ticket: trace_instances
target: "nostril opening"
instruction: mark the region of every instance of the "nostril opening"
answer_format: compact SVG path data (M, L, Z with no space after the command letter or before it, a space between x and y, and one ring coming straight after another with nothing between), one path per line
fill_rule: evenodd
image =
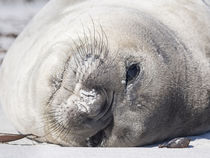
M83 97L90 98L92 98L96 97L97 93L95 90L96 89L88 90L81 89L80 91L80 95Z

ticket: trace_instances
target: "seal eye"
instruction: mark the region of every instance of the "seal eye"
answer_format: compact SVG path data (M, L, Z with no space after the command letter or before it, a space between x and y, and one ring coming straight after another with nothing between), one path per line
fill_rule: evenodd
M139 74L140 72L140 68L138 64L133 64L127 69L126 76L126 83L130 82L131 81L136 78Z

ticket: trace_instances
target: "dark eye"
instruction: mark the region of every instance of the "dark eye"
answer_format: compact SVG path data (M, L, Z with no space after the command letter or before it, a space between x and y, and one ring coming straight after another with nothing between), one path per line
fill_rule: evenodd
M126 76L126 83L130 82L131 81L136 78L139 74L140 72L140 68L138 64L134 64L132 65L127 69Z

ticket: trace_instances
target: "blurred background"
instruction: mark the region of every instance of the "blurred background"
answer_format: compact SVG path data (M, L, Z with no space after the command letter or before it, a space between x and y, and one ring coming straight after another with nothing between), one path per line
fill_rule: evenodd
M48 1L46 0L0 0L0 2L7 3L22 3L33 2L44 1Z
M5 55L7 51L18 35L24 28L33 16L46 4L48 0L0 0L0 64L1 64Z

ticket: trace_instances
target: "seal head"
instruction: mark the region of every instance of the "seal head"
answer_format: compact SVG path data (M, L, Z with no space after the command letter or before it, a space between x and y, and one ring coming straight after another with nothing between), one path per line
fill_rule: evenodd
M165 15L174 15L166 6L172 6L165 1L126 1L114 1L108 0L75 2L71 6L69 0L53 0L41 11L19 37L9 51L2 65L0 83L0 100L7 114L19 132L25 134L33 134L39 136L38 141L47 142L68 146L140 146L179 136L196 134L210 130L210 122L209 93L210 85L209 63L206 58L204 50L209 50L208 34L197 36L197 43L189 38L195 34L200 24L188 21L192 25L185 27L184 37L179 29L188 24L182 22L193 18L189 16L184 19L176 17L165 19ZM177 14L184 14L186 10L181 7L177 7ZM191 27L193 31L193 35L188 32ZM206 17L204 12L200 18ZM210 24L202 24L202 28Z

